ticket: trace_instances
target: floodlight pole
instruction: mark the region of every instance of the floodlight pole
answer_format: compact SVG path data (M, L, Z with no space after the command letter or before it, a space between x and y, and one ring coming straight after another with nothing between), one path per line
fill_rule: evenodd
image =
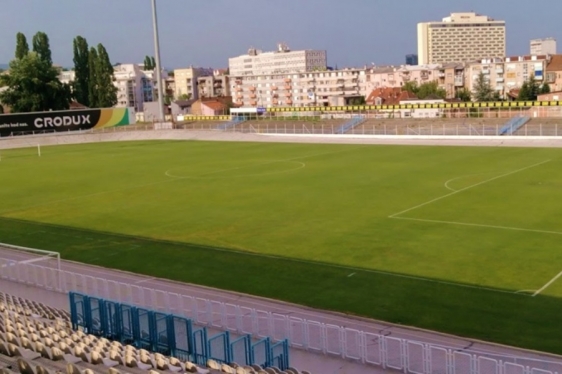
M164 105L164 91L162 81L162 72L160 54L159 39L158 28L157 15L156 0L152 0L152 12L153 24L154 36L155 56L156 68L155 66L158 91L159 119L161 122L165 122Z

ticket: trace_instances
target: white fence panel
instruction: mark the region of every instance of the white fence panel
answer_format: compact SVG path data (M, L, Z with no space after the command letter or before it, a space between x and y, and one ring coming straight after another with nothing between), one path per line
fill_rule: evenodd
M343 338L344 348L344 357L347 358L357 360L362 360L364 356L364 352L363 347L364 347L363 334L362 332L354 329L345 328L343 331L344 340Z
M182 295L180 295L181 299L181 303L180 305L181 311L181 315L182 315L190 319L192 319L196 320L196 303L194 298L190 296Z
M522 365L517 364L513 363L507 362L503 364L503 374L525 374L526 372L525 367Z
M364 333L365 360L366 363L382 366L383 364L383 344L381 335L369 333Z
M289 317L289 342L292 346L300 348L306 347L306 329L305 322L303 319L295 317Z
M176 293L170 293L167 293L168 303L167 308L171 314L182 316L183 314L181 300L181 295L180 295Z
M397 338L388 337L384 337L385 347L385 358L386 366L398 370L404 370L404 356L402 350L402 340Z
M323 324L313 321L307 321L306 326L306 340L308 344L307 349L311 350L323 352L325 348L324 341L325 341L324 328Z
M230 331L235 332L241 332L242 328L241 327L241 316L240 307L236 305L227 303L224 306L224 311L225 315L224 318L224 324L223 328Z
M218 301L210 300L208 304L210 305L210 325L214 327L221 328L225 325L223 323L224 311L224 305L223 303Z
M141 305L145 305L145 299L144 290L142 287L135 285L131 285L130 288L130 294L131 304L141 306Z
M536 368L531 368L530 372L528 373L533 374L554 374L550 371Z
M257 334L257 320L254 316L255 314L255 310L251 308L242 306L240 307L241 323L241 332L245 334L250 334L252 335Z
M269 333L270 333L269 329L270 319L270 313L265 311L260 310L256 310L255 312L256 324L256 329L255 334L259 337L263 338L268 337Z
M162 312L170 312L170 308L169 297L168 292L160 290L155 290L155 309Z
M343 355L343 351L342 327L334 325L327 324L329 325L325 325L326 347L326 352L331 354L338 355Z
M143 302L139 305L143 307L143 308L152 309L156 309L156 303L155 290L150 288L140 287L142 295L143 295Z
M138 291L137 288L139 287L119 282L119 288L120 302L131 305L135 303L135 297L140 297L133 294L138 292L140 295L140 288ZM134 291L133 292L133 287L136 287Z
M114 301L118 302L120 299L120 295L119 293L120 289L117 281L108 280L108 294L109 292L108 298L110 301Z
M482 356L479 356L477 360L478 369L477 370L479 374L500 374L499 369L500 371L500 367L497 360Z
M429 356L428 360L429 362L429 373L434 374L448 374L448 359L449 355L447 350L440 347L430 346L428 352Z
M406 344L406 348L407 368L408 372L416 374L424 374L425 370L425 354L426 350L424 345L422 343L407 341Z
M272 327L270 333L270 337L275 341L280 341L289 338L289 333L288 316L275 313L273 312L271 322L272 320Z
M195 300L196 312L195 321L200 324L209 325L211 322L211 309L210 305L209 300L200 298L196 298Z
M461 352L453 352L453 366L454 374L472 374L472 356L469 354Z

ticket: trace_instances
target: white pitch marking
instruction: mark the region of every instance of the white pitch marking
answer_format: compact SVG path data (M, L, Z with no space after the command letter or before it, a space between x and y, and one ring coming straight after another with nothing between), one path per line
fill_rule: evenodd
M469 177L472 176L482 175L498 173L496 172L487 172L485 173L478 173L465 175L453 178L445 182L444 187L450 190L451 191L457 191L449 186L449 182L450 183L456 180Z
M447 224L468 226L479 227L508 230L517 231L533 232L537 233L558 235L562 235L562 232L557 231L553 231L530 229L492 225L480 224L449 221L435 220L404 217L396 217L394 216L389 218L405 220L419 221L421 222L438 223Z
M426 202L407 209L389 216L389 218L396 218L396 216L403 214L424 206L443 199L452 196L456 194L467 190L501 178L507 176L541 165L551 161L550 159L529 166L506 173L500 175L486 180L452 192L437 198L435 198Z
M539 294L547 288L559 278L562 276L562 271L561 271L554 277L542 287L538 290L532 295L534 297Z
M349 273L348 277L351 277L357 273L354 272L350 274Z
M150 277L152 278L149 278L141 280L135 282L135 284L138 284L151 281L157 279L154 277Z
M533 293L537 290L519 290L515 292L513 292L517 294L521 293L525 293L530 294L528 293Z

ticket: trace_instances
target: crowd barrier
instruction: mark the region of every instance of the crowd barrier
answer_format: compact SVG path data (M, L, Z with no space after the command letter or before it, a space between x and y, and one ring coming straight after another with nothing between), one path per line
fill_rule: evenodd
M38 263L15 262L0 258L0 278L44 289L65 293L73 292L147 309L158 313L171 314L190 319L194 324L218 329L240 335L250 335L254 339L265 339L270 337L272 342L287 340L290 347L342 358L369 365L399 370L406 374L549 374L562 373L562 363L551 360L542 360L526 357L503 355L499 353L467 351L440 345L388 336L267 311L254 308L150 288L137 284L133 284L61 270ZM200 341L204 341L204 337L199 336Z
M284 340L274 343L268 337L254 341L248 333L233 340L229 331L225 331L210 337L206 327L195 329L191 320L186 318L166 313L159 312L73 292L69 292L69 296L72 326L74 330L82 329L87 333L117 341L140 348L200 364L205 365L209 359L228 364L235 362L240 365L259 365L263 367L269 367L274 366L282 370L289 368L289 357L288 340Z

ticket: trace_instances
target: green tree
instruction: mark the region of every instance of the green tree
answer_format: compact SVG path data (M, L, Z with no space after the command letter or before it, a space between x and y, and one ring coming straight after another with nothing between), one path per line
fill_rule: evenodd
M418 92L416 94L417 98L422 100L432 98L437 98L446 99L446 91L442 88L440 88L437 81L432 81L425 83L421 84L418 88Z
M95 108L99 107L99 94L97 78L98 54L96 48L91 47L88 54L89 81L88 88L88 102L90 107Z
M155 58L153 55L150 59L151 67L152 69L150 70L155 70L156 68L156 63Z
M365 105L366 103L365 97L356 97L358 98L354 98L350 99L349 104L350 105Z
M0 114L4 114L4 109L2 105L0 105Z
M465 88L462 88L456 92L455 97L456 98L464 102L470 102L472 98L472 95L470 91Z
M73 47L74 59L73 57L75 75L75 79L72 85L73 89L73 94L76 101L86 106L90 106L89 98L90 94L90 79L89 56L89 50L87 40L81 36L77 36L73 42Z
M95 71L96 77L96 88L98 92L98 107L103 108L112 107L117 104L117 88L113 83L113 78L114 68L110 61L109 56L105 48L102 44L98 44L97 49L97 55Z
M405 91L412 93L417 96L419 89L418 85L416 81L406 81L402 87L402 90Z
M540 86L539 93L540 94L547 94L551 92L551 90L549 84L545 83L544 83Z
M33 50L38 56L44 62L49 65L53 64L51 51L48 36L43 32L37 32L34 36L32 40Z
M433 81L425 83L420 85L415 81L407 81L402 87L403 90L414 94L417 98L422 100L427 99L433 97L442 98L442 99L446 98L446 91L438 86L437 81Z
M187 94L183 94L178 97L178 100L190 100L192 95L191 93Z
M535 77L532 73L531 75L522 85L519 92L517 99L519 101L533 101L537 100L537 97L539 93L540 88L538 84L535 79Z
M6 90L0 93L0 101L5 105L9 106L14 113L37 111L62 110L68 109L71 99L71 91L69 85L61 83L58 78L60 71L49 64L35 52L32 52L20 59L13 60L10 64L10 74L5 74L0 76L0 82L8 87Z
M481 102L493 101L494 91L491 86L489 81L482 72L478 76L474 85L473 96L476 101Z
M26 36L22 33L18 32L16 36L17 41L16 42L16 48L15 57L16 59L20 59L26 56L29 52L29 46L27 42Z

